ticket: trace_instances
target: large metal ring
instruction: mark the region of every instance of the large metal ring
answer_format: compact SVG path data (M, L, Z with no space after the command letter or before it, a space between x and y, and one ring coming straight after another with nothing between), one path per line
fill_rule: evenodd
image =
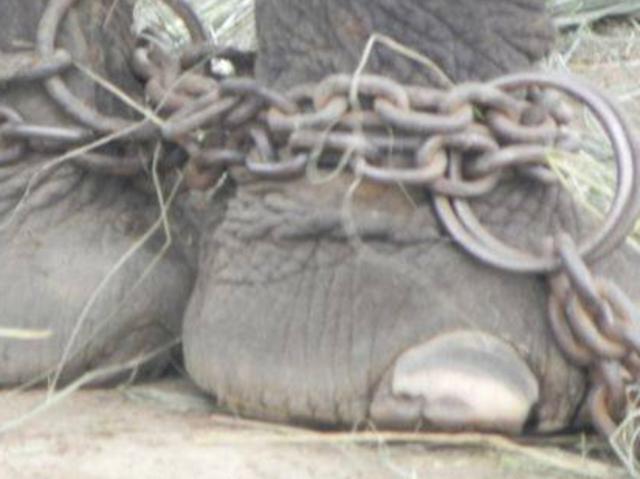
M55 75L45 80L44 85L50 97L71 117L82 124L101 134L110 134L130 129L129 137L136 138L147 138L155 134L156 128L148 122L135 129L139 122L111 116L103 115L95 109L88 106L71 92L61 75ZM79 0L50 0L44 11L38 27L37 38L37 44L38 52L44 59L54 54L56 39L62 22L69 10L76 4ZM185 23L194 42L207 41L207 30L198 22L197 17L190 6L183 0L163 0Z
M606 98L572 77L550 75L539 73L512 74L496 80L492 83L506 92L535 86L556 89L584 104L589 108L603 128L611 141L617 168L617 179L615 195L605 220L591 235L578 243L578 252L585 261L593 261L605 255L622 243L631 230L638 212L639 198L638 176L640 156L637 146L632 139L630 129L617 108ZM435 205L438 215L450 234L461 247L481 261L497 268L519 273L550 273L559 270L561 262L555 255L549 254L537 256L504 243L487 230L476 217L468 201L436 195ZM450 173L453 179L458 179L462 173L453 169Z

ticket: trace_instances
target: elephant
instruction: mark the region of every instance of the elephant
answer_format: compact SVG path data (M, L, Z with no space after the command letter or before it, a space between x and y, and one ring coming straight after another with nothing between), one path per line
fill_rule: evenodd
M26 343L0 338L0 385L17 384L57 372L56 380L71 381L86 370L128 360L144 351L152 352L180 336L185 368L195 383L231 410L248 417L320 427L351 427L368 424L391 429L469 429L517 434L527 431L556 431L581 422L587 387L587 374L564 359L549 330L546 317L546 285L542 278L505 272L484 265L461 250L442 229L429 195L420 188L362 184L346 173L330 182L311 183L306 179L284 182L255 179L239 168L231 168L227 187L196 212L185 194L178 197L171 219L173 240L167 250L161 230L113 274L112 269L161 215L157 199L130 179L88 170L82 161L61 163L21 204L20 192L50 156L35 156L2 166L2 219L11 220L0 232L2 322L14 327L51 330L49 339ZM256 21L259 42L256 69L258 80L280 91L339 72L353 72L372 33L384 34L432 59L452 81L482 80L529 67L551 49L554 33L542 0L257 0ZM517 177L472 204L477 215L501 237L531 246L551 228L560 226L579 237L593 222L562 190ZM79 2L61 40L72 54L140 100L142 93L124 58L133 41L129 35L130 2ZM1 17L0 51L13 52L32 41L44 1L3 0L2 8L15 14ZM73 126L69 117L35 84L4 86L3 99L29 121ZM366 67L405 82L432 84L442 80L424 65L382 48L375 49ZM638 253L623 247L593 267L624 285L633 298L639 294ZM67 78L86 101L105 113L133 114L76 71ZM108 157L151 153L121 141L101 152ZM170 358L168 350L144 366L139 374L158 374Z
M52 165L64 151L52 151L43 146L12 162L3 162L0 174L1 193L0 260L4 266L0 275L2 312L0 318L1 327L45 333L46 338L22 341L10 336L0 338L0 385L7 386L52 378L63 383L73 380L88 370L122 363L140 354L148 354L165 347L154 362L140 367L140 377L161 371L172 357L166 345L179 336L182 314L189 296L194 276L194 265L184 249L173 247L152 268L148 268L162 251L164 238L157 233L107 280L110 271L159 217L158 202L139 188L132 187L130 179L88 170L80 165L82 157ZM143 101L142 87L129 69L129 53L134 40L130 29L132 2L121 2L111 11L112 2L80 2L65 22L59 46L67 49L76 60L113 82L134 98ZM46 1L3 0L1 4L0 53L3 59L33 50L40 18ZM77 124L51 100L40 82L3 85L1 103L19 114L27 124L77 128ZM64 75L77 97L105 115L132 116L122 103L79 71L74 69ZM109 145L97 151L106 158L131 157L131 162L143 163L144 152L139 147L123 143ZM116 380L118 376L104 374L94 380L96 384ZM3 109L1 123L11 120ZM2 150L10 150L13 143L2 144Z
M570 365L554 342L546 318L547 289L543 278L496 270L467 255L443 230L430 196L419 188L362 184L346 173L326 183L310 184L308 180L273 182L255 180L241 170L233 172L236 189L221 223L202 237L198 276L184 320L183 347L187 371L196 383L236 412L251 417L321 427L350 427L369 424L386 429L468 429L514 433L526 431L550 432L583 423L587 380L584 370ZM384 35L434 61L452 82L490 79L507 72L526 69L552 49L555 33L541 0L261 0L256 3L257 75L261 82L284 92L332 73L353 73L360 65L368 40L375 34ZM512 244L539 247L539 239L560 226L578 238L590 229L592 218L578 209L566 191L522 179L507 181L491 194L473 201L474 213L500 238ZM427 66L380 44L367 59L365 72L381 73L402 82L439 85L443 80ZM632 297L638 297L638 254L625 247L593 267L622 284Z

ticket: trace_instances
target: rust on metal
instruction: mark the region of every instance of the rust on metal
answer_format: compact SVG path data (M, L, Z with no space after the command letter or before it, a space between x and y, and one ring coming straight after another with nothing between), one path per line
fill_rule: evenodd
M37 81L42 80L54 75L61 73L72 65L72 57L66 50L58 49L53 52L50 56L43 56L31 51L12 53L0 52L0 89L12 84Z

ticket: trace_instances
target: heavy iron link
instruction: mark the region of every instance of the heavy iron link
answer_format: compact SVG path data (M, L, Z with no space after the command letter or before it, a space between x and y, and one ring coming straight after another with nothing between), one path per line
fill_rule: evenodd
M549 277L551 294L549 298L548 307L551 328L562 349L573 363L589 369L591 377L591 389L588 400L588 404L594 424L601 433L608 437L614 433L618 424L627 414L628 386L640 382L640 311L630 299L613 281L593 275L581 257L576 244L572 238L565 234L559 234L555 240L555 250L562 264L562 272Z
M267 131L272 151L279 151L278 158L299 157L296 153L305 152L309 162L314 160L314 150L340 155L349 153L353 158L349 165L367 178L386 183L404 182L427 187L434 192L459 197L479 196L491 191L504 170L539 167L545 164L548 152L564 138L554 118L544 118L547 123L554 123L553 135L548 134L549 126L544 127L545 136L538 134L542 127L517 124L527 105L487 85L464 85L450 92L414 87L410 90L384 77L364 75L357 79L357 92L362 104L370 104L369 109L353 108L347 87L354 84L354 79L347 75L334 75L319 83L285 95L267 89L252 79L234 79L222 81L204 100L196 99L186 107L177 109L167 120L161 131L166 139L178 141L198 130L205 130L213 127L236 131L251 123L258 123ZM473 171L465 169L465 178L446 178L446 167L432 167L433 162L443 164L435 158L451 149L464 153L483 153ZM474 117L474 111L481 107L490 114L496 104L504 118L494 128L492 123L480 124ZM277 178L280 167L272 162L261 169L262 175ZM528 134L535 142L524 143L522 139ZM511 106L510 116L504 113L507 103ZM508 140L500 139L509 135L514 136ZM511 122L511 129L504 126ZM229 145L221 145L227 151Z
M30 51L18 53L10 53L0 52L0 89L13 84L42 80L54 75L61 73L72 65L72 59L70 54L64 50L55 50L50 56L46 57Z
M638 203L638 177L640 157L631 139L629 129L620 113L607 99L572 79L555 77L539 74L517 74L505 77L494 82L496 86L507 91L520 88L547 86L559 89L585 104L600 122L611 141L616 162L618 179L613 203L606 219L599 229L586 238L579 246L581 256L590 261L607 254L621 243L628 234L637 215ZM486 263L498 268L521 273L550 273L559 268L558 259L551 255L537 257L504 244L488 232L478 221L468 203L460 199L441 196L436 199L436 207L441 220L445 223L450 234L461 244L463 248ZM526 154L500 162L508 164L532 159ZM451 168L450 175L454 178L462 177L461 168Z
M155 129L151 123L143 122L139 125L129 120L106 116L93 109L80 100L70 91L61 75L55 74L44 79L44 85L52 99L71 117L84 126L100 134L110 134L130 129L130 138L144 139L155 136ZM37 44L38 54L43 58L50 58L55 52L56 40L60 26L67 13L79 0L50 0L40 21L37 34ZM208 40L207 31L202 25L188 3L183 0L164 0L185 23L194 42L204 42Z
M80 0L49 0L38 29L36 53L15 56L0 73L0 88L24 81L42 81L49 95L79 126L66 128L29 124L11 107L0 105L0 167L23 159L32 147L68 148L102 135L128 131L113 141L158 139L173 143L189 156L184 168L188 187L199 189L211 188L227 168L242 168L259 177L276 181L302 177L310 167L348 168L363 179L382 184L403 184L426 188L433 196L437 215L454 241L474 258L493 267L517 273L546 275L550 289L548 312L552 334L570 362L589 371L591 382L589 405L595 425L602 434L610 435L623 417L629 401L628 385L640 382L640 311L615 283L592 274L588 265L618 247L629 233L640 209L640 153L619 110L605 97L571 77L532 73L510 74L491 82L459 84L448 90L399 83L378 75L332 75L317 83L301 85L283 94L266 87L251 77L218 78L201 66L209 59L237 60L238 71L246 70L248 56L218 48L185 0L163 0L185 22L193 43L177 56L148 38L140 40L132 53L132 68L143 83L149 105L162 123L105 116L79 100L67 87L63 75L74 63L67 51L56 49L56 37L66 13ZM551 150L574 151L575 142L567 127L573 118L562 94L588 107L610 139L617 167L616 193L606 218L593 233L578 243L564 233L548 241L537 255L503 243L480 223L469 200L492 192L503 178L521 174L546 184L557 181L546 162ZM91 153L77 159L80 166L116 175L139 175L141 160L134 158L115 161L107 156Z
M68 89L63 78L64 72L73 66L74 62L69 52L55 47L57 35L64 17L79 0L50 0L38 25L36 52L0 53L0 90L19 83L42 81L51 98L71 117L81 126L64 128L26 123L18 112L7 106L0 105L0 166L16 161L24 157L30 147L40 150L58 150L87 142L98 135L125 132L129 133L119 135L118 140L138 139L143 140L158 137L156 126L145 120L134 121L102 115L79 99ZM184 0L162 0L182 19L195 45L206 44L210 40L208 30L198 18L189 3ZM134 166L107 159L104 155L89 154L75 160L90 169L117 175L134 175L140 172L139 164ZM186 82L187 86L201 93L216 87L203 76Z

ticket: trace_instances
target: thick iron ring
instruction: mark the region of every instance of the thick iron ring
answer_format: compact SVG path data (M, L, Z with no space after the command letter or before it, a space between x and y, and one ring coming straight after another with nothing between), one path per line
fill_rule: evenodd
M606 98L572 77L548 75L541 73L522 73L505 76L494 81L494 85L508 92L533 86L537 86L556 89L581 102L589 108L603 128L611 141L617 168L617 179L615 195L605 220L595 231L578 245L580 256L586 261L593 261L605 255L622 243L631 230L638 212L639 202L639 186L640 156L637 146L633 141L630 129L617 108ZM561 265L558 258L551 255L536 256L508 245L497 238L480 224L468 201L437 195L434 200L437 213L451 236L465 250L481 261L498 268L517 273L550 273L558 270ZM452 169L450 176L459 177L462 172Z
M103 115L80 100L70 91L61 75L55 75L45 80L44 85L50 97L69 115L75 120L101 134L109 134L126 130L132 130L128 137L137 138L147 138L155 134L156 127L148 122L135 128L141 122L117 117ZM50 0L46 7L38 26L37 39L38 52L44 59L54 54L56 40L61 23L70 9L76 4L79 0ZM203 42L208 39L207 30L197 21L197 17L189 5L183 0L163 0L185 23L194 42Z

